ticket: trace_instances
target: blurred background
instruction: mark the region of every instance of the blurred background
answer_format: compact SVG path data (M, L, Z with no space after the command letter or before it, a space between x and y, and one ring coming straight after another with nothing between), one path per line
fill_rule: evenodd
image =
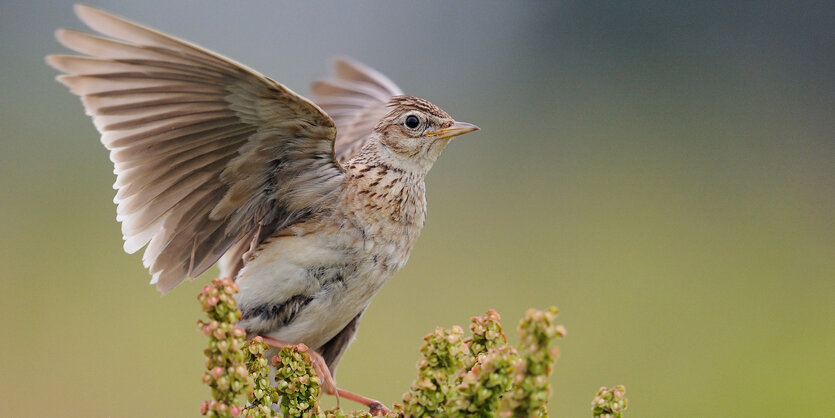
M835 5L831 2L508 2L496 1L440 2L100 1L91 4L189 40L240 61L307 95L312 79L326 74L331 56L352 56L386 73L408 93L430 99L458 119L478 124L483 130L452 143L428 177L429 219L409 263L375 298L337 375L340 386L393 404L413 381L421 338L436 326L467 325L470 317L496 307L511 338L525 308L557 305L568 332L553 377L552 416L589 417L589 404L599 385L626 384L632 417L775 416L824 416L835 407L835 221ZM194 326L201 313L195 296L216 269L162 297L150 285L139 254L124 254L113 202L111 162L79 100L52 79L56 73L42 62L45 54L66 52L51 36L57 27L81 29L68 1L4 1L0 7L0 264L2 268L0 355L0 416L104 417L197 416L200 401L210 396L201 382L205 339Z

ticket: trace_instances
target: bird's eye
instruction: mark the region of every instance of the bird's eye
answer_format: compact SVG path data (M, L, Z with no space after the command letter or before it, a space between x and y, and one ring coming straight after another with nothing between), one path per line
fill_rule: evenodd
M413 115L409 115L405 120L405 126L410 129L414 129L418 127L420 123L419 119L417 116Z

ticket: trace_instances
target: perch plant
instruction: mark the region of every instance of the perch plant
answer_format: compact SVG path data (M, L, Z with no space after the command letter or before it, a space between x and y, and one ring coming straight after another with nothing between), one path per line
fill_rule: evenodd
M518 326L519 344L515 347L508 345L497 311L491 309L486 314L472 318L468 336L461 327L439 328L425 337L417 365L418 375L388 417L548 417L547 403L551 390L548 380L559 352L551 343L565 335L565 329L555 322L559 310L553 307L543 311L529 309ZM211 389L212 400L203 402L200 413L212 417L234 417L263 418L283 416L291 417L338 418L371 417L368 411L322 410L318 402L323 384L315 372L306 347L302 344L282 348L270 359L265 358L269 348L258 336L245 342L245 331L235 325L241 316L234 298L238 286L230 279L216 279L204 288L198 298L209 321L198 321L199 329L209 337L209 347L205 350L207 370L202 379ZM620 418L627 405L624 386L601 388L592 404L593 417ZM271 383L269 363L275 371L275 386Z

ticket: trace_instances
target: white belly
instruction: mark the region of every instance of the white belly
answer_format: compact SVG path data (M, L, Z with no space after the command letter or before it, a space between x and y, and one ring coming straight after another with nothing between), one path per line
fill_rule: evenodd
M263 317L257 316L243 319L240 325L247 329L258 329L260 325L272 328L261 332L272 338L291 343L304 343L314 349L320 347L330 340L367 306L373 296L396 269L383 269L368 253L369 249L325 239L319 234L279 237L263 247L255 259L247 263L236 278L241 290L237 297L240 308L246 313L246 308L274 306L280 308L282 303L295 296L306 301L287 323L279 326L266 326L267 308Z

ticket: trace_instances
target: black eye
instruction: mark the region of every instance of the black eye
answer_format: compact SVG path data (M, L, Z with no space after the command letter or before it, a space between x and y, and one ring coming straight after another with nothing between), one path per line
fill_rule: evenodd
M420 123L420 122L418 117L414 115L409 115L405 120L405 126L409 128L410 129L414 129L418 127Z

